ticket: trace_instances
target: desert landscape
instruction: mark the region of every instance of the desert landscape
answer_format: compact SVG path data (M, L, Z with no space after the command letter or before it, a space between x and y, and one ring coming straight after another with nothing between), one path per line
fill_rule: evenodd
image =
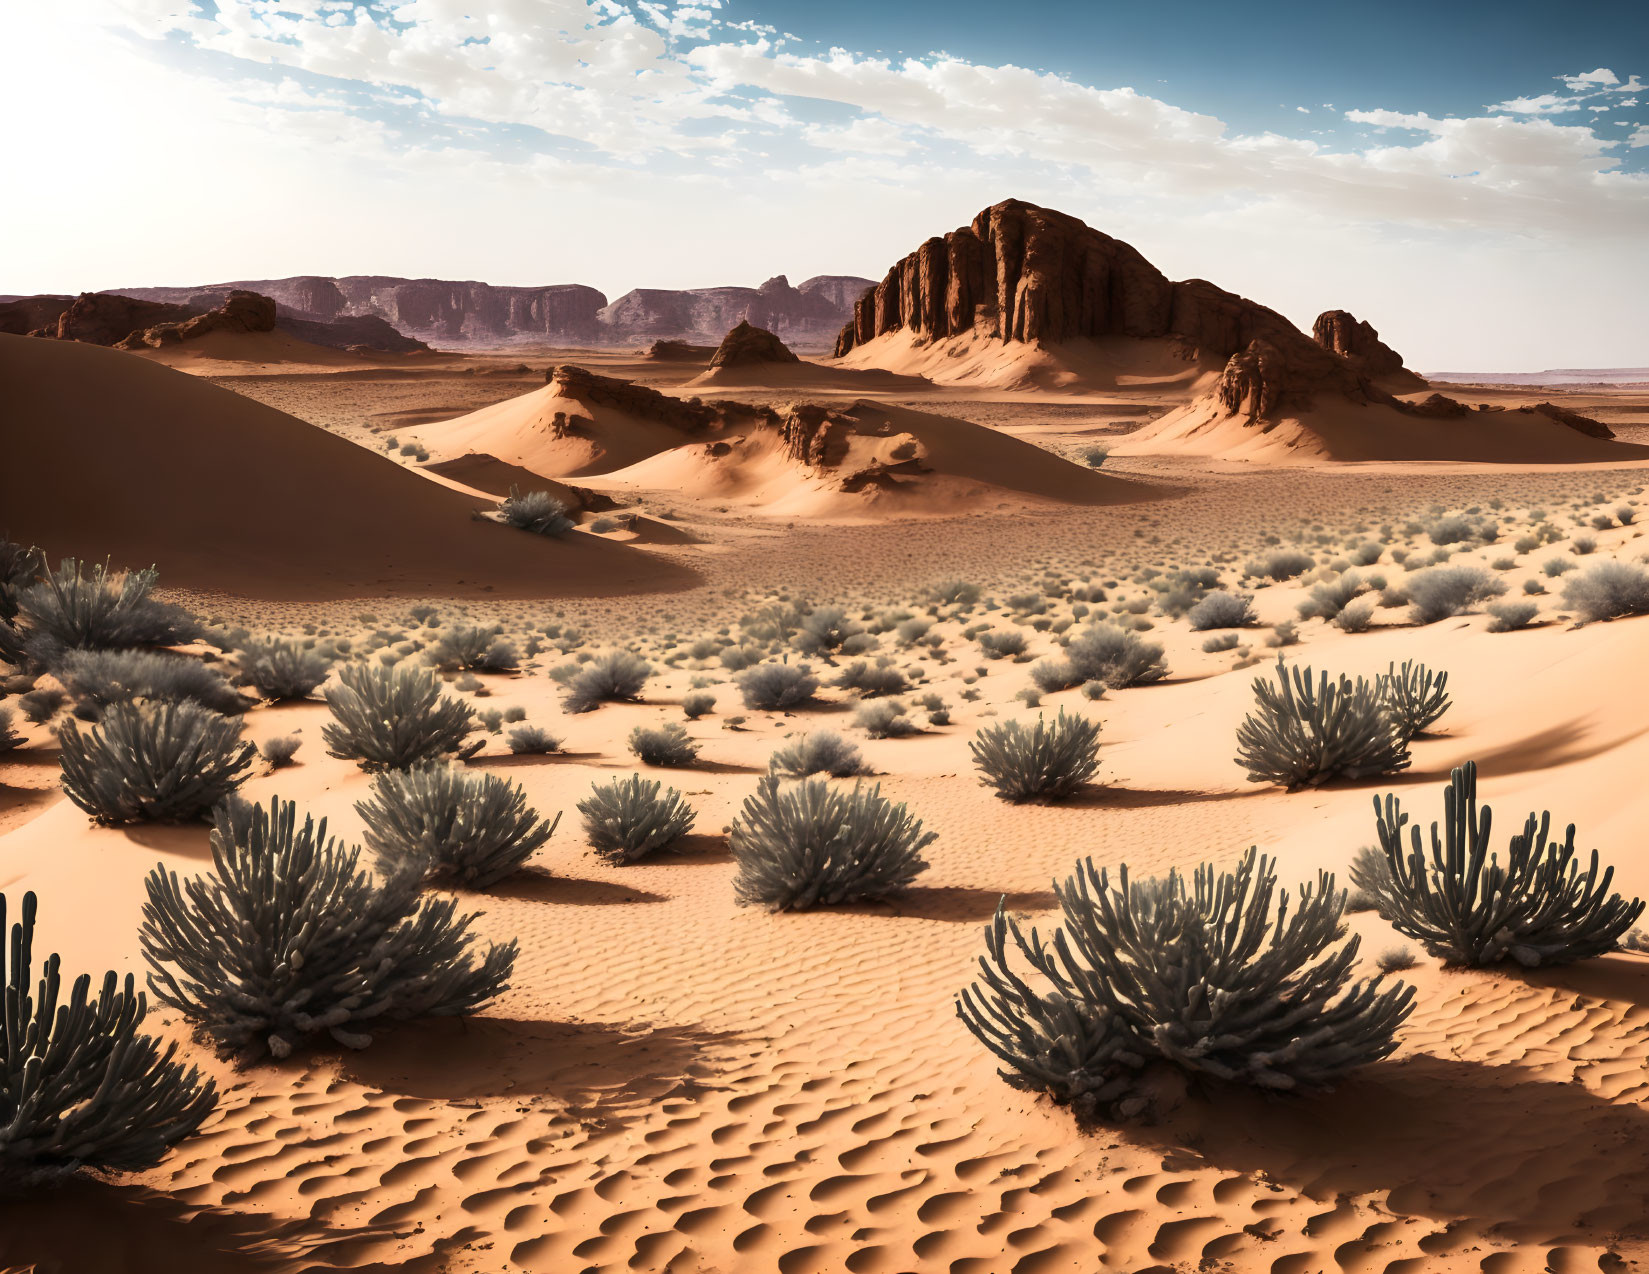
M972 1274L1628 1271L1649 1267L1649 1033L1649 796L1649 366L1435 372L1381 333L1402 318L1325 306L1310 325L1206 278L1175 279L1107 227L1102 204L1003 198L973 210L934 198L926 234L890 263L749 287L595 289L350 273L248 278L0 296L0 1272L306 1271Z

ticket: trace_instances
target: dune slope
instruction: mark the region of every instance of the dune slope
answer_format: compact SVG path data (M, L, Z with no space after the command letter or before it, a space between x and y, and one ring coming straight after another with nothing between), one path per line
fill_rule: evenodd
M123 564L159 563L169 585L273 598L486 593L503 597L563 596L687 587L695 577L683 568L579 533L555 542L470 518L476 501L287 414L128 353L84 344L0 335L0 387L8 408L0 422L0 508L11 537L38 542L52 552L100 560L113 552Z

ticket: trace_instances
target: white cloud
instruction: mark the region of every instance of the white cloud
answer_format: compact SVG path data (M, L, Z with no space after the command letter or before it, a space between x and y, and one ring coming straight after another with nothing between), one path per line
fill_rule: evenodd
M1570 112L1579 110L1583 104L1583 100L1552 93L1510 99L1489 107L1490 110L1505 111L1520 114L1545 114Z
M1605 68L1598 68L1592 71L1579 74L1554 77L1561 79L1569 89L1578 91L1590 88L1614 85L1619 83L1618 77L1612 70Z
M862 116L845 125L806 125L801 133L808 144L828 150L897 156L908 154L915 145L902 129L884 119L874 116Z

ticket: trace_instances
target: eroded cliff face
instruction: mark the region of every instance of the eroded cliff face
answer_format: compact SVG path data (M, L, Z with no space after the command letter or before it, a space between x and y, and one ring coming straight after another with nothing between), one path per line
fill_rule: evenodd
M1427 381L1406 368L1400 354L1380 339L1378 331L1367 322L1342 309L1322 312L1313 323L1312 337L1319 345L1345 357L1359 367L1368 376L1399 392L1406 392L1426 387Z
M499 286L480 282L374 276L298 276L286 279L242 281L193 287L125 289L120 295L155 303L184 304L206 297L208 306L218 304L232 290L248 290L274 298L284 316L303 321L330 322L367 317L381 320L407 336L438 345L534 342L590 347L642 345L659 339L716 344L729 329L745 321L805 346L825 349L869 281L851 276L822 276L795 287L780 275L756 288L736 287L679 290L637 289L611 303L595 288L573 284L536 287Z

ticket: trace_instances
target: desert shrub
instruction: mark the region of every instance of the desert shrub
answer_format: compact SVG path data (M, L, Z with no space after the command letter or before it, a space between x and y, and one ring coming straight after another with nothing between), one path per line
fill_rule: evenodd
M853 725L864 730L871 739L902 737L918 732L918 728L905 714L905 706L898 702L882 699L866 703L859 707L853 718Z
M1598 563L1566 583L1563 595L1565 605L1573 609L1584 619L1592 622L1630 616L1649 614L1649 569L1631 562L1606 560Z
M214 1083L176 1060L177 1044L164 1047L139 1029L147 1014L146 996L136 990L134 976L107 972L95 997L89 975L78 976L64 997L59 956L48 956L37 980L32 968L37 898L25 893L18 922L7 929L7 899L0 894L0 982L5 1000L0 1036L0 1192L59 1181L81 1169L134 1172L155 1166L170 1147L193 1133L217 1105Z
M1023 632L1015 629L981 632L976 639L982 652L987 659L1016 658L1026 652L1027 640Z
M1596 539L1591 536L1582 535L1574 537L1571 543L1571 551L1576 555L1589 555L1595 552L1597 545Z
M793 779L804 778L816 773L827 773L834 777L847 777L863 773L865 766L857 746L833 731L822 730L809 733L776 750L769 760L769 771L781 777Z
M1066 658L1075 673L1072 684L1093 680L1101 681L1114 690L1159 681L1168 675L1161 644L1146 642L1135 633L1104 623L1093 623L1085 626L1066 646Z
M13 750L25 743L23 736L17 733L13 727L13 715L9 708L0 705L0 753Z
M561 739L539 726L523 725L509 732L505 739L511 752L518 755L542 755L558 751L561 746Z
M1340 610L1332 621L1335 626L1346 633L1365 633L1371 625L1376 604L1373 599L1365 596L1355 600Z
M141 940L155 997L202 1027L225 1052L282 1057L320 1031L348 1048L369 1046L368 1027L426 1016L469 1015L506 990L517 953L515 941L474 951L473 915L458 915L455 898L421 897L421 876L413 870L376 877L360 869L360 849L327 837L327 824L307 817L298 829L295 804L274 799L266 809L238 800L218 807L211 839L213 871L184 881L158 867L147 876Z
M84 731L74 720L66 721L59 733L62 787L66 795L98 822L115 825L149 821L178 822L196 819L230 795L245 780L257 752L254 745L241 739L241 723L187 701L149 704L115 703L106 708L100 724Z
M850 621L842 607L823 606L814 609L801 619L800 628L792 639L792 645L804 654L824 655L842 648L851 638L863 632L862 627Z
M1554 557L1543 564L1542 571L1549 578L1556 578L1568 572L1577 568L1577 564L1564 557Z
M645 780L638 773L626 779L594 784L591 795L577 804L584 821L586 837L594 851L606 861L616 864L632 862L671 845L692 829L696 816L679 791L672 788L662 789L658 780Z
M1083 679L1073 663L1065 658L1048 658L1035 662L1028 672L1039 693L1055 693L1081 683Z
M279 768L291 763L296 753L300 749L302 741L294 735L270 737L261 745L260 753L264 760L273 768Z
M501 521L510 526L540 535L559 536L573 529L575 523L567 516L569 507L546 491L534 491L523 494L512 484L508 497L497 504L496 509Z
M740 869L734 883L736 899L744 905L760 905L772 910L794 910L882 897L908 886L927 865L920 852L937 837L911 816L903 804L895 804L880 795L879 786L845 793L816 778L785 785L771 774L759 780L756 792L747 799L731 833L731 849Z
M1498 534L1498 528L1491 521L1459 515L1455 515L1435 520L1426 526L1426 533L1435 545L1442 546L1464 543L1475 540L1486 542L1492 541Z
M1094 444L1084 448L1081 453L1083 462L1090 467L1097 469L1101 467L1110 454L1110 448L1103 444Z
M970 606L976 604L981 596L981 589L976 585L962 580L950 580L939 583L928 591L929 600L939 605L960 606Z
M1621 525L1630 525L1635 519L1636 511L1632 506L1623 504L1617 507L1614 512L1615 517Z
M697 719L709 713L715 705L716 697L713 693L701 690L691 692L683 697L682 706L684 714L690 719Z
M682 726L673 721L658 727L637 726L629 735L628 744L630 750L645 764L668 767L689 766L698 758L699 746L690 737Z
M1342 610L1364 591L1365 582L1357 572L1348 570L1333 580L1320 583L1314 586L1306 598L1298 604L1297 610L1302 619L1317 617L1331 622Z
M1413 607L1411 616L1415 623L1428 624L1463 613L1505 592L1507 586L1477 566L1455 566L1427 569L1412 575L1407 582L1407 591Z
M513 644L499 635L496 629L484 627L459 626L446 630L425 652L424 657L431 664L445 671L465 670L491 672L515 671L519 666L519 657Z
M406 769L452 755L468 756L481 749L483 742L465 743L476 724L473 710L465 702L444 695L434 674L415 668L357 665L342 670L339 684L324 692L334 719L321 729L330 756L355 761L363 770Z
M1287 549L1278 549L1262 558L1248 564L1244 571L1245 575L1266 577L1275 582L1282 582L1295 577L1313 568L1317 562L1312 555L1299 550Z
M1299 644L1300 639L1298 635L1297 626L1291 621L1284 621L1275 625L1272 632L1265 640L1268 647L1279 648Z
M747 708L768 711L786 710L806 703L812 699L820 685L808 666L782 663L765 663L745 670L734 678Z
M68 700L68 694L59 687L43 686L28 690L19 697L18 704L27 720L35 724L42 724L54 717Z
M1272 862L1251 849L1230 873L1199 867L1190 888L1180 873L1135 883L1122 867L1115 882L1089 858L1056 890L1063 924L1050 945L1033 929L1028 939L1000 908L987 933L980 981L963 991L956 1008L967 1027L1006 1065L1001 1076L1014 1087L1046 1093L1086 1117L1133 1115L1150 1103L1141 1068L1164 1063L1202 1076L1274 1090L1301 1091L1328 1087L1349 1070L1387 1056L1397 1047L1396 1030L1413 1009L1412 988L1351 979L1360 940L1342 940L1345 896L1327 872L1299 890L1294 907L1279 892ZM1034 987L1008 965L1009 938L1024 961L1048 987Z
M896 640L900 646L910 646L922 640L928 633L932 626L932 621L922 617L912 617L896 623L894 630Z
M1062 711L1051 725L1040 718L1031 729L1013 720L980 729L969 747L975 763L1000 798L1016 802L1034 798L1057 800L1070 795L1097 772L1099 723L1079 716L1068 716Z
M268 638L260 642L243 646L237 653L238 683L252 685L263 699L274 701L305 699L325 681L332 665L326 657L294 641Z
M1524 601L1491 602L1484 608L1491 618L1486 630L1495 633L1514 631L1525 628L1536 618L1539 608L1537 604Z
M251 701L240 695L213 667L188 657L145 650L87 650L64 652L53 673L76 700L76 715L85 720L98 720L110 705L140 700L196 703L222 715L235 715L251 707Z
M1407 660L1399 667L1394 663L1388 665L1388 673L1376 678L1379 700L1405 744L1426 732L1446 713L1452 702L1446 692L1448 672L1438 673L1415 661Z
M653 669L647 662L631 652L616 650L596 657L574 674L567 684L564 706L569 713L580 713L594 709L599 703L609 701L632 701L638 699Z
M1388 975L1413 968L1416 963L1416 958L1410 948L1405 945L1400 945L1385 949L1375 957L1375 966L1382 975Z
M31 655L48 663L60 649L117 649L181 644L198 638L202 631L200 623L180 607L157 600L150 595L159 574L153 569L111 573L105 564L85 568L73 558L63 558L56 569L18 593L16 603Z
M38 547L24 546L0 534L0 623L9 625L18 613L18 594L41 578L46 573L47 565L44 553Z
M1221 653L1235 649L1240 643L1240 637L1235 632L1226 632L1207 638L1203 643L1201 649L1206 653Z
M856 691L867 698L905 693L911 686L901 669L891 665L872 665L865 661L857 661L843 670L834 683L837 687Z
M1448 963L1482 966L1511 958L1528 967L1567 963L1614 950L1644 910L1644 902L1610 893L1613 868L1602 868L1595 850L1584 867L1576 854L1572 824L1561 842L1549 838L1550 814L1528 815L1521 833L1513 836L1503 859L1489 848L1492 810L1477 805L1475 762L1453 770L1444 799L1443 837L1434 822L1428 848L1417 825L1406 848L1402 833L1408 819L1393 794L1375 803L1384 870L1366 871L1359 863L1353 866L1353 880L1376 899L1376 909L1393 927Z
M409 871L423 878L445 878L473 888L486 888L514 872L552 835L560 816L548 823L527 805L522 788L492 774L470 774L446 764L387 771L374 778L372 798L355 803L365 827L365 841L377 856L380 871L387 875Z
M1333 682L1325 671L1314 684L1309 669L1290 669L1279 656L1275 684L1263 677L1254 678L1257 712L1246 717L1238 730L1238 763L1246 769L1250 781L1275 783L1290 788L1317 785L1335 778L1355 779L1398 771L1410 765L1408 749L1400 731L1384 708L1378 686L1360 677L1355 682L1343 675Z
M1225 592L1210 592L1188 610L1186 618L1192 631L1205 631L1246 627L1257 622L1252 607L1252 596Z
M760 663L764 656L762 651L755 646L744 645L729 647L723 650L719 657L724 668L735 673L743 671Z

